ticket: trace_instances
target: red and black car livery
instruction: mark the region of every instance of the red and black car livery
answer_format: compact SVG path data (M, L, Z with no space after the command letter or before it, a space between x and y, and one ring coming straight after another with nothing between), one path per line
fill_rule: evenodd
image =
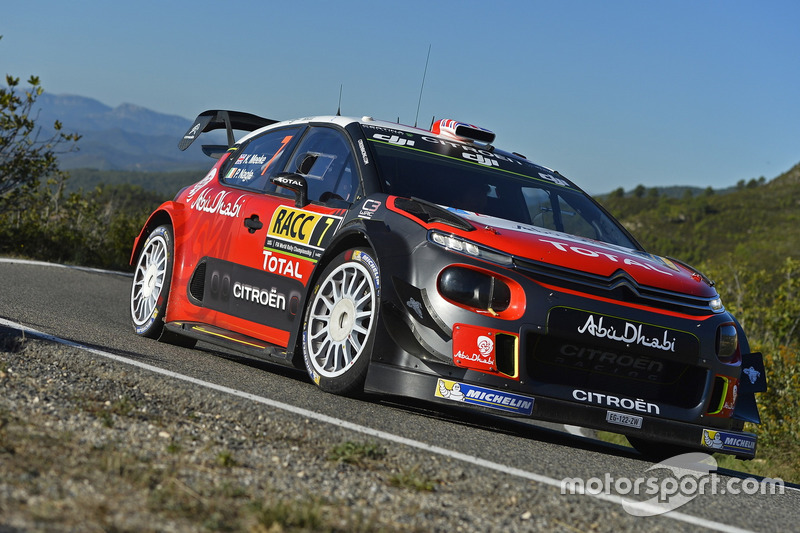
M430 131L365 118L321 117L279 122L233 111L209 111L201 114L178 146L185 150L202 132L225 128L229 144L202 148L219 160L203 179L154 211L135 243L132 258L136 271L131 294L131 312L136 333L183 345L201 340L231 347L255 357L304 368L322 390L343 394L368 392L411 397L623 433L641 451L656 456L687 449L722 452L749 459L755 455L756 435L742 431L744 422L759 422L754 394L766 388L761 354L751 353L741 326L724 308L712 282L683 262L648 254L612 216L568 179L515 153L497 150L491 131L451 120L436 121ZM235 142L235 129L250 132Z

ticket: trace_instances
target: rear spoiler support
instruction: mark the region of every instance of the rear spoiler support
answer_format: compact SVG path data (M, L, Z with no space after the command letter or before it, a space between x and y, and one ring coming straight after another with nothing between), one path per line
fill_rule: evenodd
M178 148L182 151L186 150L196 139L200 134L224 128L227 134L228 149L236 143L232 130L252 131L278 122L277 120L269 119L248 113L226 110L208 110L199 114L190 128L178 143Z

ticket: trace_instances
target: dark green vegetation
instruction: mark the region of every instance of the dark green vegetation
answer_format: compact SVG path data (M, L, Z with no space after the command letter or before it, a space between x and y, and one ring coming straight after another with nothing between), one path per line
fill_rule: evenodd
M758 397L763 424L759 426L746 425L745 429L760 434L759 459L749 463L721 461L722 465L768 475L781 476L794 481L800 478L800 458L796 444L800 438L800 294L800 163L787 172L768 182L762 179L739 184L736 189L726 194L716 194L709 189L697 195L688 193L680 197L668 197L653 189L638 188L628 195L616 190L604 199L605 206L632 231L649 251L687 261L714 280L726 306L740 321L748 335L752 350L764 353L770 389Z

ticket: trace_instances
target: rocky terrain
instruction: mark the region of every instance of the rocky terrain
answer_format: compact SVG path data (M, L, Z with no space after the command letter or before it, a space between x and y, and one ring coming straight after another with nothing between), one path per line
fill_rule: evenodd
M243 531L266 532L297 531L549 531L632 530L634 522L621 509L606 505L587 505L587 498L561 495L559 490L392 443L385 443L360 434L154 374L74 348L24 336L18 332L0 327L0 531Z

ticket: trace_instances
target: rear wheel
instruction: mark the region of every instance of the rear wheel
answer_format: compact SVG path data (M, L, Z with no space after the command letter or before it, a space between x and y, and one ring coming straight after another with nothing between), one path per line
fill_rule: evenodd
M377 264L367 250L351 249L341 255L326 267L319 279L306 310L303 338L303 351L306 368L313 381L323 390L338 394L352 394L362 392L369 364L371 346L376 327L379 301L379 285Z
M174 249L172 228L165 224L154 229L147 238L138 257L131 290L130 305L131 316L135 332L139 335L169 343L190 347L195 344L195 340L164 330L164 319L172 274Z

